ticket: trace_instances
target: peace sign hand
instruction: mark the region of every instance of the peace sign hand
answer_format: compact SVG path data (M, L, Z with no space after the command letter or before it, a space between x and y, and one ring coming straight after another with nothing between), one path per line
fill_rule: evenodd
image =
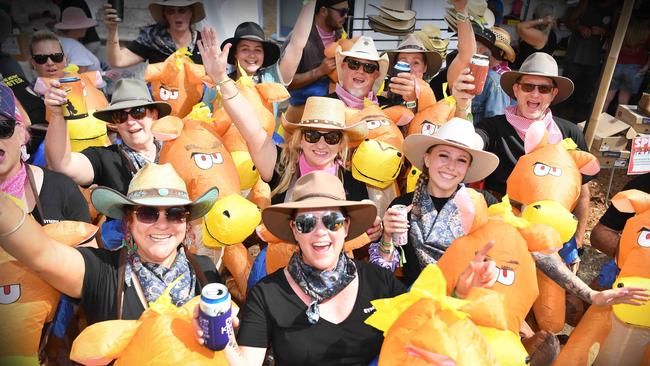
M495 272L496 265L494 261L490 260L486 260L487 254L495 244L495 242L491 240L477 252L475 256L460 276L455 289L457 295L461 298L465 298L469 293L472 287L491 288L497 278L497 272Z
M215 84L217 84L229 77L226 72L228 62L227 62L229 51L232 45L228 42L221 51L216 31L213 27L205 27L201 33L202 39L197 42L197 45L202 56L203 64L207 73L211 78Z

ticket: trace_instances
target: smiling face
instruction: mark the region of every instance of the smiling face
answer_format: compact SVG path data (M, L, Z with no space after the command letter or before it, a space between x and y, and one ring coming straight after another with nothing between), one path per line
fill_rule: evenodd
M160 210L158 220L153 223L146 223L139 221L135 214L135 210L131 211L127 220L127 227L137 247L137 252L143 261L153 263L161 264L169 268L173 262L176 256L176 250L178 246L184 239L186 234L187 226L187 222L171 222L167 220L164 211L168 207L156 207Z
M154 108L150 109L146 108L146 115L140 119L135 118L129 114L127 114L127 120L123 123L115 124L120 135L126 144L135 150L143 150L153 143L153 135L151 129L153 123L158 117L158 111ZM125 109L126 111L130 111L130 109Z
M175 32L183 32L188 31L191 23L192 15L192 10L190 6L186 7L164 6L163 9L163 13L164 17L168 24L169 30Z
M20 161L21 157L20 148L24 141L26 132L23 126L17 123L12 136L8 138L0 139L0 182L16 174L20 166ZM0 117L0 119L4 119L4 117Z
M332 211L341 212L339 208L312 208L308 209L298 209L296 216L305 214L316 216L316 226L312 231L304 234L297 230L295 222L291 220L291 226L293 234L300 248L304 262L314 268L320 270L331 270L335 268L349 229L349 219L346 219L342 227L336 231L331 231L326 228L322 221L322 216L327 213Z
M341 150L341 142L333 145L328 144L325 140L325 137L321 137L317 142L313 143L306 141L304 133L300 133L303 135L300 141L300 147L305 156L307 163L311 166L318 169L324 169L329 167L333 164L338 154ZM315 130L323 134L333 131L331 130Z
M32 57L31 62L32 66L39 77L57 78L61 78L65 75L63 69L66 64L66 56L59 62L54 62L50 56L44 64L37 64ZM32 45L32 55L48 55L60 53L63 53L60 43L56 40L45 39L37 42Z
M264 61L264 50L261 42L249 40L240 40L237 44L235 52L235 57L249 76L254 75L257 70L261 67Z
M341 62L341 71L343 75L340 78L341 84L346 91L358 98L364 98L371 92L373 85L379 74L379 67L373 73L369 74L364 71L363 63L379 64L375 61L370 61L351 57L347 57L347 59L355 60L363 64L356 70L350 69L347 62Z
M551 78L529 75L523 75L513 86L513 92L517 101L517 115L521 116L534 121L537 120L541 120L544 116L546 111L557 94L558 93L558 89L554 87L553 81ZM553 87L551 92L547 94L543 94L539 92L539 88L535 87L533 91L529 92L525 92L522 88L520 84L533 84Z
M427 66L425 60L424 53L408 53L404 52L398 54L398 61L408 62L410 66L410 73L416 77L422 79L427 70Z
M450 197L456 190L458 186L464 179L471 162L471 156L467 151L448 145L435 145L429 149L428 153L425 154L424 159L425 166L428 168L429 178L428 188L430 193L439 198Z

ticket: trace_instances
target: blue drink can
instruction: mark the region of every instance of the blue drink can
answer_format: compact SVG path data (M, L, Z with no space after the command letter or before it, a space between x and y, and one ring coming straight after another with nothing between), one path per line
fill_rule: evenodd
M216 351L223 350L229 342L229 338L234 336L231 315L231 297L226 286L218 283L211 283L202 288L199 316L199 324L204 334L205 345L210 349Z
M397 61L393 67L393 69L389 72L387 77L387 81L390 82L390 78L396 76L400 73L406 72L406 73L410 72L410 63L403 61ZM392 105L399 105L404 103L403 97L401 95L391 92L389 89L387 97L390 100Z

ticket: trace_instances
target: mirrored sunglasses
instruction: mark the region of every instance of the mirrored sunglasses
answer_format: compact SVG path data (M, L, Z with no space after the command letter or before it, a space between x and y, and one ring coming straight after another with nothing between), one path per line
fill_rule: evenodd
M316 143L323 137L328 145L336 145L341 141L342 137L342 131L335 131L321 132L314 130L303 130L303 136L306 142L312 143Z
M140 120L146 116L147 107L143 106L140 106L132 108L127 112L126 110L117 110L112 112L111 121L116 124L120 124L127 121L129 115L135 119Z
M353 59L349 58L345 58L343 62L347 63L349 69L354 71L358 70L362 65L363 67L363 71L368 74L372 74L373 73L379 69L378 65L374 63L366 63Z
M527 93L533 92L536 87L540 94L549 94L553 90L554 86L550 85L542 85L527 83L518 83L523 91Z
M152 224L157 222L160 216L160 212L164 212L164 215L169 223L179 224L187 222L190 212L184 207L169 207L165 209L160 209L156 207L146 206L141 206L134 210L136 219L141 223Z
M16 121L13 119L6 119L4 120L0 120L0 139L7 139L13 136L15 129L16 125Z
M56 53L52 54L37 54L32 56L32 59L38 64L44 64L47 62L48 58L52 60L52 62L57 63L62 62L64 58L64 53Z
M325 212L322 216L318 216L308 213L298 214L294 219L294 224L297 231L303 234L311 233L316 227L319 219L325 228L333 232L340 230L344 225L346 218L341 212L335 211L331 211L329 212Z

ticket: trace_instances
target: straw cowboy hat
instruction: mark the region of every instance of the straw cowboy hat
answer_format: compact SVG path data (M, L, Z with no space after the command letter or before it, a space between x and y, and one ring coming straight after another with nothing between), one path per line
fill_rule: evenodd
M380 11L381 17L388 19L392 19L396 21L409 21L415 18L416 12L409 9L407 5L407 0L384 0L382 6L377 6L373 4L368 4Z
M446 55L449 42L449 39L445 39L441 38L440 28L430 24L426 24L422 26L421 30L413 33L422 43L427 50L434 51L440 55L441 59L445 57Z
M180 7L191 7L192 13L191 23L195 23L203 20L206 16L205 10L203 5L201 1L197 0L163 0L152 2L149 6L149 10L153 19L158 23L165 23L166 21L163 12L163 6Z
M481 43L490 49L491 53L494 55L499 55L501 50L497 47L495 43L496 41L496 37L494 33L488 27L484 27L473 21L471 22L476 41Z
M345 57L349 57L378 62L379 66L379 74L373 85L373 93L377 93L381 87L388 70L389 63L388 59L388 55L384 54L380 56L374 44L373 39L367 36L361 36L349 51L342 51L341 45L336 48L336 67L338 76L341 81L342 69L342 63Z
M290 243L297 244L291 228L290 223L296 210L308 208L342 208L349 220L348 239L353 239L364 233L373 223L377 215L377 208L371 200L353 201L346 200L346 195L342 182L335 175L322 171L315 171L304 175L297 180L292 191L290 202L270 206L263 210L262 215L263 223L270 232L282 240Z
M112 122L112 112L118 110L127 109L142 106L150 106L155 107L158 111L158 119L170 114L172 108L168 103L159 101L153 101L150 93L144 80L134 79L121 79L117 81L114 93L113 93L109 107L92 113L94 117L107 122Z
M412 164L420 170L424 170L424 156L431 147L437 145L446 145L455 147L467 152L471 155L472 160L463 181L469 183L479 181L491 174L499 164L499 158L494 154L483 150L483 140L475 131L472 123L466 120L456 117L454 117L438 129L434 135L415 134L407 136L403 145L403 149L406 157Z
M190 200L185 183L169 163L161 164L150 163L136 173L130 183L126 196L117 191L110 188L101 186L94 189L91 194L91 200L95 208L102 214L115 219L123 219L125 212L125 206L186 206L190 212L190 221L204 216L209 211L218 198L218 189L214 186L194 201Z
M515 59L515 53L514 49L510 45L511 41L511 37L509 33L506 29L497 26L493 26L491 30L495 36L496 40L494 45L502 51L503 51L503 58L513 63Z
M229 38L222 42L221 47L222 50L227 43L231 43L232 47L228 57L228 63L234 65L236 64L235 56L235 52L238 42L242 40L249 40L261 42L264 50L264 59L262 67L265 67L276 63L280 56L280 47L276 44L265 39L265 35L263 29L257 23L251 22L245 22L238 25L236 29L233 37Z
M553 57L543 52L536 52L527 57L518 71L508 71L501 75L500 84L502 88L511 98L516 99L513 90L513 86L522 75L530 75L551 78L555 83L558 93L551 104L555 104L565 100L571 95L574 89L574 84L570 79L559 75L557 63Z
M291 133L300 128L320 129L331 130L340 130L347 135L351 141L362 141L367 135L368 131L366 122L358 122L350 125L346 125L345 105L340 99L325 97L312 97L307 98L301 120L297 122L288 121L285 114L282 115L282 125L286 132Z
M423 53L427 68L426 72L424 75L426 79L429 76L435 75L440 68L442 63L442 58L440 54L432 50L427 49L419 38L414 34L410 34L398 45L397 49L387 51L386 53L389 58L389 65L394 65L397 57L399 53Z
M87 17L83 10L77 7L67 7L62 13L61 18L61 22L55 24L54 28L62 30L66 30L85 29L97 26L97 21L93 19Z

